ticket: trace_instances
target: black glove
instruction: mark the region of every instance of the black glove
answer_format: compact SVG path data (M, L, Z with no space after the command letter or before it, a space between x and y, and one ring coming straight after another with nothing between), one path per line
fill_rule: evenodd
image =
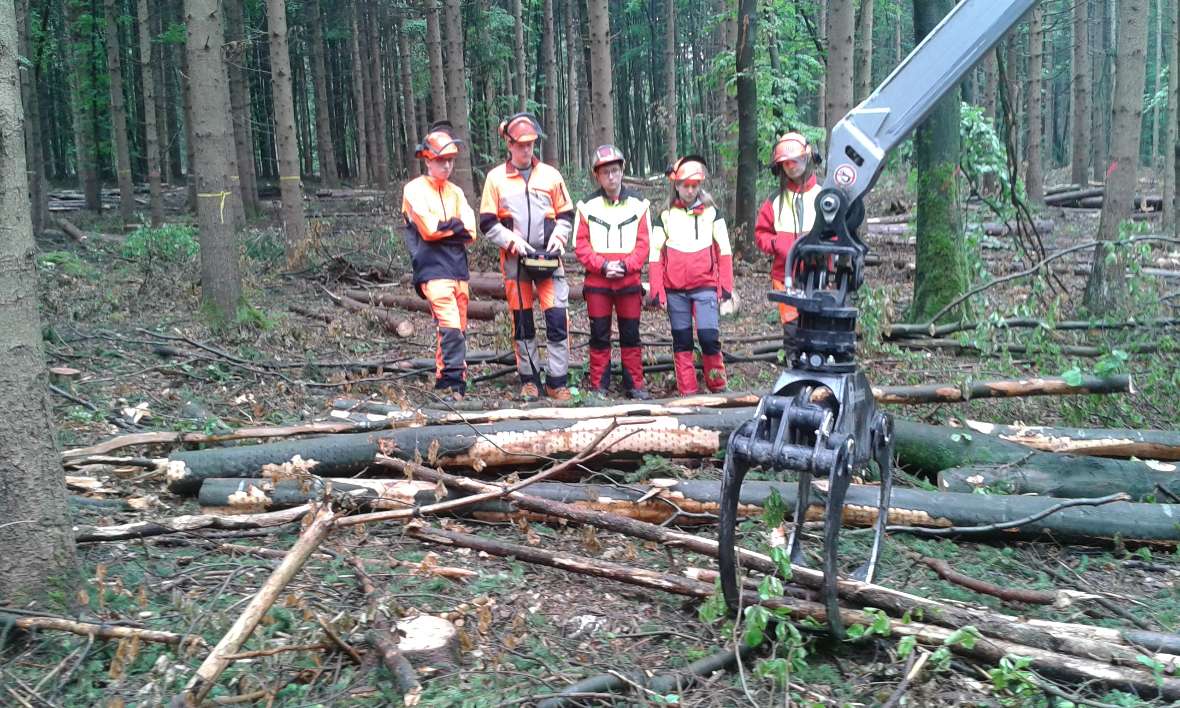
M721 302L727 301L732 299L732 292L725 290L721 290Z
M453 217L438 224L437 229L439 231L450 229L455 235L466 233L466 228L460 218Z

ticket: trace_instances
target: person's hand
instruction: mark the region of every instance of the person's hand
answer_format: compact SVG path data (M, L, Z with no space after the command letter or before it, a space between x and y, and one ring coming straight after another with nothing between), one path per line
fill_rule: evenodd
M648 309L662 309L666 308L666 293L662 290L655 290L653 289L649 295L646 302Z
M603 269L605 277L609 279L618 279L624 277L626 273L626 265L621 261L614 260L610 261L607 261Z
M513 232L509 239L508 249L513 255L521 256L533 254L535 250L520 234Z
M546 247L546 250L551 253L564 254L566 245L565 239L558 234L555 233L550 237Z

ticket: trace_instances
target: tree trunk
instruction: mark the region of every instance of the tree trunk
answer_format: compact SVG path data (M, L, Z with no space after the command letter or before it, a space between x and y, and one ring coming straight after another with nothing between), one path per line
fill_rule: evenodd
M1089 166L1087 160L1091 157L1090 64L1088 34L1088 10L1086 0L1073 3L1073 18L1072 103L1071 133L1072 137L1071 160L1071 181L1083 188L1088 184Z
M1028 136L1027 151L1028 160L1025 178L1027 193L1030 201L1038 204L1043 198L1042 145L1042 96L1043 32L1043 19L1044 15L1042 7L1038 4L1032 12L1029 27L1029 47L1028 72L1029 76L1027 121L1028 127Z
M432 0L426 0L426 36L428 57L431 80L431 114L428 123L448 118L447 97L447 78L443 62L443 47L440 24L440 7ZM465 139L470 139L470 135L463 135Z
M303 192L300 177L298 147L296 143L287 22L285 0L267 0L267 19L269 35L269 51L275 112L274 119L279 166L279 178L285 239L284 246L288 265L298 265L304 260L307 236L303 208Z
M383 78L383 65L381 59L380 39L382 34L379 30L382 18L381 6L375 2L369 6L369 17L367 21L370 81L369 86L373 108L373 123L370 127L370 138L373 142L377 157L375 167L378 186L384 189L388 186L390 178L389 163L390 152L386 138L386 95Z
M145 123L145 142L150 198L150 218L152 227L159 227L162 223L161 168L157 129L156 106L156 69L153 62L152 51L152 36L148 0L138 0L138 36L140 48L140 71L143 90L143 107Z
M578 29L578 7L582 4L578 1L565 3L566 53L566 114L569 152L566 156L566 162L584 167L585 151L582 144L583 134L580 129L579 96L584 89L580 76L582 37Z
M257 215L261 209L259 201L254 155L250 84L246 77L247 54L248 44L245 38L245 21L243 15L242 0L224 0L223 7L226 15L228 74L232 119L240 189L244 210L249 215Z
M1092 26L1097 25L1102 38L1102 51L1095 54L1095 63L1091 64L1092 80L1090 84L1093 88L1091 94L1091 110L1092 131L1091 135L1092 153L1091 164L1093 179L1100 182L1104 181L1111 162L1109 158L1112 138L1111 109L1113 98L1117 46L1115 0L1092 0L1091 10L1101 8L1102 16L1093 18L1090 23L1091 29L1089 41L1096 40Z
M827 74L831 66L831 55L823 57L825 68L825 79L819 82L816 91L816 118L814 122L816 126L824 126L826 132L828 127L826 108L827 98L826 94ZM828 47L828 5L831 0L819 0L816 6L817 14L816 23L817 41L824 47Z
M117 13L115 0L104 0L105 34L111 108L111 130L115 149L116 173L120 196L119 211L122 225L131 224L134 218L135 203L128 142L127 121L123 87L122 65Z
M854 50L857 84L856 82L855 103L863 101L873 89L874 85L872 76L874 10L874 0L861 0L859 11L857 15L857 33Z
M29 0L18 0L16 24L20 54L30 59L31 65L20 71L20 85L25 117L24 137L27 159L31 223L34 236L41 233L44 227L47 209L47 199L45 161L41 158L43 150L40 117L39 76L41 71L40 50L29 41L33 34L32 17L29 11Z
M470 139L471 132L469 121L461 0L445 0L445 22L447 29L446 97L447 113L449 119L460 136ZM472 150L460 150L456 160L453 181L462 189L469 201L477 199L472 164Z
M833 2L828 2L826 20L828 57L825 75L825 132L830 137L833 126L852 109L853 89L854 3L840 0Z
M542 143L542 160L548 164L555 165L559 164L558 147L561 143L559 122L558 79L558 66L556 47L556 26L554 12L554 0L542 0L543 26L541 47L543 70L542 74L543 86L543 129L547 137Z
M369 162L367 153L368 145L366 112L367 100L365 91L364 70L361 59L358 16L361 0L353 0L350 5L351 36L350 40L351 54L351 74L356 131L357 166L359 182L364 185L370 181Z
M183 94L183 104L185 147L185 168L187 201L190 211L198 212L198 190L196 176L196 163L195 150L196 140L194 132L194 116L192 82L189 64L190 58L186 40L186 47L182 57L179 80ZM219 211L223 216L224 210L222 201ZM228 174L228 160L225 168ZM183 4L189 0L179 0Z
M0 401L7 413L0 428L0 517L3 521L4 553L0 555L0 595L6 604L21 605L44 596L54 587L70 588L77 581L72 527L63 479L53 438L54 424L47 393L47 380L36 286L35 249L29 209L23 127L24 117L19 89L17 20L13 2L0 3L0 156L0 213L5 215L0 224L0 293L0 351L5 365L0 368Z
M1097 239L1104 242L1118 240L1121 222L1131 216L1137 181L1141 130L1142 94L1144 85L1147 35L1147 0L1122 0L1119 9L1116 73L1111 115L1111 155ZM1084 305L1091 315L1101 316L1117 312L1124 306L1128 293L1122 249L1101 242L1095 249L1092 268L1085 292Z
M1177 42L1180 42L1180 1L1172 0L1168 20L1171 40L1166 47L1169 70L1167 123L1164 150L1165 155L1162 226L1165 233L1174 233L1177 221L1176 216L1176 200L1178 180L1177 171L1176 149L1178 142L1177 113L1180 108L1180 80L1177 76L1177 71L1180 67L1180 54L1177 50Z
M593 130L592 134L594 145L615 143L613 62L611 56L609 4L608 0L587 0L587 13L589 25L591 64L590 70L593 76L591 88L592 96Z
M964 422L970 429L1042 451L1119 458L1131 458L1175 461L1180 459L1180 432L1161 430L1062 428L1019 425L1015 426L1003 425L968 420Z
M405 165L407 174L411 177L417 176L420 172L420 163L415 153L414 147L417 143L416 132L418 121L413 90L413 76L411 65L413 58L410 51L407 32L400 16L395 21L394 29L397 36L398 50L400 58L400 78L404 118L403 122L404 132L404 139Z
M918 127L914 140L915 169L917 174L916 247L913 300L909 313L910 321L924 322L968 289L969 281L965 244L958 207L956 175L960 152L959 99L953 92L940 100L923 124ZM919 41L941 21L951 7L949 0L917 0L914 5L915 40ZM949 312L944 318L959 317L959 312Z
M328 188L337 186L339 182L330 118L329 104L330 100L327 88L327 74L324 57L324 44L322 15L318 0L306 0L304 6L307 11L307 22L310 26L309 42L314 95L317 143L321 183Z
M677 70L678 66L675 0L666 0L664 22L666 22L664 42L664 101L665 157L668 164L672 164L679 156L678 135L679 111L677 85Z
M758 0L738 0L738 29L736 53L738 116L737 173L734 219L731 227L736 251L743 254L749 251L748 247L752 242L753 226L758 206L757 179L760 171L758 161L758 116L757 93L754 58L757 36ZM851 75L849 71L848 82L848 99L851 100ZM851 14L851 3L838 3L848 7Z
M1156 22L1155 30L1154 63L1155 72L1152 82L1153 88L1151 92L1153 96L1160 92L1160 80L1163 76L1164 58L1163 50L1164 40L1164 17L1166 0L1155 0L1156 10L1155 14ZM1153 170L1157 169L1156 157L1160 154L1160 140L1161 110L1158 101L1153 101L1151 127L1151 142L1146 165Z
M69 28L70 106L72 111L77 175L80 181L80 186L85 196L86 209L101 213L102 207L96 154L94 93L96 89L91 80L91 66L93 61L89 47L90 36L83 36L82 18L85 8L80 0L62 0L66 10L67 23Z
M527 111L527 97L528 99L526 57L522 0L511 0L511 7L514 20L514 63L512 75L514 92L516 97L517 111Z
M223 107L228 105L228 86L221 48L223 41L222 19L216 0L184 0L189 94L200 96L201 100L192 102L192 130L195 164L190 164L190 180L196 188L201 262L202 306L215 327L224 327L233 322L243 301L239 265L238 248L233 228L232 205L225 204L232 195L230 172L230 154L232 150L232 129ZM227 215L227 205L232 211Z

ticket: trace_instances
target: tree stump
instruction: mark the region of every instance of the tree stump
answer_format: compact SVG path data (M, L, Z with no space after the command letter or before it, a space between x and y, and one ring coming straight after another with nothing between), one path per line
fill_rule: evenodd
M398 648L403 656L418 670L430 669L439 672L457 668L460 660L458 630L450 621L433 615L420 615L416 617L397 621L397 630L402 635L398 642Z

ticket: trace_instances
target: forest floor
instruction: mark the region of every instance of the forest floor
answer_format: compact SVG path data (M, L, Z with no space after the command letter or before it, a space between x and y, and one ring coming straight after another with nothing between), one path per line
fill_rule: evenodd
M309 200L313 241L308 268L285 270L280 233L272 221L259 220L242 235L243 273L250 309L229 337L212 334L199 317L199 267L180 228L129 236L95 236L80 244L53 230L38 240L43 325L50 364L78 369L82 374L53 400L61 448L85 445L131 430L214 430L323 419L338 395L397 401L428 400L428 377L336 364L433 356L434 334L427 314L405 313L416 333L398 339L368 317L336 308L325 293L354 282L409 282L395 198L357 194ZM362 643L367 602L345 554L364 559L392 614L433 613L462 619L463 665L426 678L420 706L524 706L590 675L634 668L664 674L734 643L732 624L701 619L698 601L481 554L423 544L390 524L362 526L332 535L323 547L339 555L311 560L244 647L254 649L324 642L324 622L350 643ZM1045 329L1010 331L986 323L996 315L1065 319L1080 299L1089 250L1062 264L1059 291L1023 278L984 292L976 310L985 324L961 336L969 354L903 348L880 337L885 324L901 321L912 287L914 252L904 234L868 238L883 264L870 268L862 294L862 363L874 384L904 384L1117 371L1131 372L1137 391L1129 395L1025 398L892 408L895 415L942 423L951 418L1100 427L1172 428L1180 417L1175 329L1061 333ZM294 524L272 530L186 534L79 546L82 583L55 589L46 612L195 634L215 644L278 561L218 550L224 540L272 549L290 548L300 528ZM1081 601L1068 607L1010 605L941 580L911 555L950 559L957 570L1002 586L1073 589L1101 595L1146 628L1180 631L1180 552L1025 543L987 544L899 537L887 543L878 582L914 594L986 606L1025 616L1118 627L1130 622L1103 605ZM98 640L48 630L27 641L9 642L0 657L4 705L154 705L165 703L184 686L205 650ZM878 705L889 701L911 664L888 637L841 644L805 631L787 682L773 679L757 656L678 695L620 696L617 705ZM302 706L400 704L388 674L333 650L282 653L237 661L221 678L211 697L219 704ZM1025 673L948 658L930 662L894 705L1071 705L1018 681ZM538 524L483 523L464 519L446 523L477 534L674 573L713 562L613 534ZM102 485L116 498L136 498L145 511L123 512L85 504L73 507L77 524L105 525L198 512L196 501L168 494L157 476L111 472ZM769 264L760 257L738 264L739 313L723 322L723 341L777 334L777 315L764 301ZM973 261L974 276L1010 274L1026 263L1008 237L973 236L982 257ZM1093 238L1097 213L1048 211L1057 228L1044 239L1047 252ZM718 478L717 462L651 459L627 474ZM778 373L774 361L731 365L730 390L767 391ZM1136 317L1168 315L1168 281L1136 277ZM510 351L508 321L471 323L471 350ZM1113 705L1157 705L1149 699L1087 685L1060 686L1062 694ZM512 401L517 382L507 376L473 386L471 396L488 409ZM573 362L580 367L586 355L585 306L571 303ZM477 576L464 583L417 571L424 563L472 569ZM645 342L668 339L666 317L648 311L642 322ZM89 220L74 211L65 215L93 234L115 231L108 217ZM1060 353L1069 342L1099 346L1104 356L1078 359ZM882 184L868 213L881 216L885 205L905 198ZM473 270L496 270L493 250L483 243L473 253ZM675 393L671 373L655 373L649 384L657 397ZM1143 252L1144 266L1164 268L1173 248ZM1157 346L1155 354L1126 355L1141 343ZM499 365L473 365L471 377L499 369ZM750 528L744 543L760 547L760 533ZM1027 346L1018 356L1006 352L1005 342ZM749 352L754 345L740 342L726 351ZM285 370L255 365L264 362L290 364Z

